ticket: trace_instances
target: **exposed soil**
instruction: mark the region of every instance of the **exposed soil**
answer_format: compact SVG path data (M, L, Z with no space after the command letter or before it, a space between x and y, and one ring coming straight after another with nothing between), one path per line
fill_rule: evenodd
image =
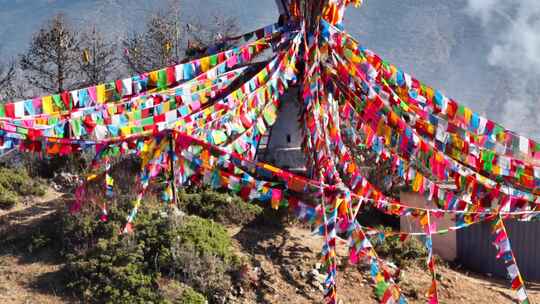
M229 227L230 234L234 237L237 253L249 261L250 267L246 271L247 282L240 291L240 295L228 299L234 303L322 303L322 287L320 281L325 278L323 272L318 270L318 253L322 245L321 238L312 235L308 229L294 226L279 227L259 224L240 227ZM0 247L0 303L80 303L65 293L65 279L60 271L63 263L56 248L44 248L33 252L31 248L14 244ZM439 283L439 294L441 303L513 303L514 294L507 281L495 279L454 269L443 265L438 265ZM56 212L65 206L65 201L60 194L51 190L42 198L33 200L27 204L18 206L9 211L0 211L0 237L5 241L17 235L32 236L36 229L53 225ZM339 268L338 285L338 294L341 303L377 303L368 273L352 266L347 266L345 248L343 244L338 252L342 262ZM423 266L412 266L402 271L403 278L400 284L410 303L425 303L424 294L430 284L430 276ZM528 289L532 302L540 303L540 285L528 283Z
M312 235L308 230L295 227L288 227L283 231L272 231L272 229L250 228L234 229L230 230L238 242L239 251L248 256L255 267L259 267L262 275L259 279L260 288L249 292L246 296L245 303L322 303L321 298L322 294L318 280L309 273L317 268L317 253L322 245L322 239ZM437 269L439 277L438 291L441 303L512 303L514 298L514 292L510 289L509 282L453 269L445 265L439 265ZM338 295L342 303L377 303L374 294L369 274L354 267L346 265L346 252L338 249L338 254L343 262L339 268L338 281ZM425 268L414 265L402 271L402 279L400 285L410 303L426 303L425 293L430 286L431 278ZM540 284L528 284L528 289L532 303L540 303Z
M35 250L29 245L31 238L42 229L46 229L55 224L57 213L65 204L65 198L60 194L50 188L43 197L30 199L24 204L19 204L7 211L0 210L0 237L2 241L0 248L0 303L75 303L64 292L64 283L60 270L62 262L57 248L42 248Z

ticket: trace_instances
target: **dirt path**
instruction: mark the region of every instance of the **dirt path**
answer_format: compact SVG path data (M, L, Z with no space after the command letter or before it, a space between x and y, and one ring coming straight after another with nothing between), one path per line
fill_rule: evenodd
M9 211L0 211L0 236L2 241L0 251L0 303L12 304L27 303L73 303L58 294L64 289L59 270L63 264L55 248L46 248L36 253L28 245L32 238L42 229L47 229L47 225L53 225L56 213L59 209L64 207L65 202L61 194L50 189L43 197L30 199L24 204L19 204Z

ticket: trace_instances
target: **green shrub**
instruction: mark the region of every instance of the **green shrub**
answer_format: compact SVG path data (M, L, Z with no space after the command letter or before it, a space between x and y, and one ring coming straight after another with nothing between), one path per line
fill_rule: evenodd
M237 259L233 254L230 238L223 226L210 220L203 219L198 217L193 216L191 217L186 217L177 230L172 248L172 264L170 269L174 272L172 275L184 283L193 287L208 296L210 300L216 300L221 297L224 297L231 284L231 280L228 274L231 271L238 265Z
M13 207L18 201L19 199L17 195L12 191L8 190L4 187L0 185L0 209L9 209Z
M41 196L45 194L45 189L42 185L40 180L31 178L25 170L21 169L0 168L0 208L6 209L12 207L21 200L21 197L28 196Z
M205 219L195 216L191 216L185 218L177 228L174 241L177 244L183 244L193 246L195 251L200 255L213 255L229 263L233 257L231 239L223 226L211 220Z
M50 244L51 240L50 235L45 234L47 233L41 233L43 232L39 231L31 235L30 241L27 247L28 252L31 253L37 251L46 247Z
M183 292L180 299L176 301L175 300L175 304L203 304L207 303L206 298L201 294L197 292L191 288L186 288Z
M263 208L257 205L243 201L240 197L230 194L217 192L209 190L203 190L199 192L191 193L180 192L179 197L180 205L187 213L197 215L204 218L209 218L221 223L230 224L244 224L251 221L263 212Z
M67 259L65 270L72 279L67 286L87 302L92 303L164 303L158 287L159 272L153 270L148 262L150 258L146 255L148 249L145 242L140 239L145 237L137 233L130 235L120 235L121 229L130 208L129 200L127 199L112 205L108 208L108 221L103 222L99 220L100 211L97 207L88 204L79 214L73 215L68 213L64 214L61 229L63 248L63 252ZM140 225L153 226L161 223L148 221L154 212L145 209L138 215L136 228Z
M163 303L161 296L157 291L158 287L157 280L160 274L148 272L143 253L143 246L139 244L131 245L126 241L111 241L101 240L96 247L90 250L84 255L69 258L67 269L74 279L68 283L68 287L80 292L85 302L106 303Z
M62 226L62 237L68 262L66 268L72 279L69 286L73 291L83 296L86 302L97 303L143 303L160 303L166 300L158 285L158 279L162 276L177 279L204 294L212 301L224 296L230 285L230 273L237 264L232 249L231 240L224 227L215 222L194 216L164 215L155 203L146 202L140 210L135 221L135 233L131 235L119 235L130 206L128 199L108 209L109 221L100 222L97 207L86 206L82 213L74 216L66 214Z
M409 238L405 241L401 241L399 236L390 236L381 241L378 238L374 243L376 252L382 257L391 261L401 268L409 266L412 263L425 263L425 258L427 258L427 250L422 242L418 239L414 237Z

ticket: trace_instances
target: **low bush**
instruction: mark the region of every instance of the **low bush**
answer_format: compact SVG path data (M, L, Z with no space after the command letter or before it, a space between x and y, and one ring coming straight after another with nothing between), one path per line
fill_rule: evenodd
M17 203L21 201L23 197L30 196L41 196L45 194L45 189L40 179L36 179L30 178L26 170L19 168L15 169L5 168L0 168L0 208L7 209L12 207Z
M217 300L218 298L223 297L231 285L231 280L229 274L239 263L232 251L232 247L231 240L226 231L221 225L210 220L192 216L186 218L177 228L172 246L172 263L170 270L174 272L172 275L181 281L197 289L211 299Z
M138 244L132 244L127 240L117 240L113 241L101 240L98 245L90 250L84 255L68 257L67 269L73 278L68 287L79 292L85 302L102 303L162 303L163 300L159 294L157 280L160 274L149 271L144 256L144 245Z
M205 218L209 218L221 223L228 224L244 224L250 222L263 212L263 208L255 204L246 202L239 197L234 195L208 190L199 190L192 193L180 192L179 199L180 207L188 213L196 215Z
M428 252L422 241L414 237L412 237L402 241L399 236L391 236L386 238L382 241L378 240L374 242L376 252L382 257L392 262L401 268L409 266L413 263L425 263L425 258L427 258Z
M191 288L186 288L183 292L180 299L174 302L176 304L203 304L207 303L206 298L201 294L197 292Z
M51 236L46 232L37 231L30 236L29 243L27 246L27 250L30 254L31 253L38 251L49 246L52 241Z
M165 279L160 280L160 287L166 302L173 304L204 304L208 303L208 302L205 296L184 283L181 283L175 280Z
M67 262L66 269L72 278L69 287L87 302L96 303L163 303L168 302L159 286L160 276L178 280L204 295L212 302L224 297L231 285L231 275L238 263L232 251L231 240L223 226L213 221L195 216L164 214L156 204L146 202L145 207L139 211L135 224L135 233L130 235L119 235L131 204L126 201L116 207L112 206L108 211L108 221L104 222L99 221L99 211L88 205L82 213L74 216L66 215L62 227L62 236ZM188 291L186 297L181 299L181 303L193 298L205 301L205 297L199 297Z
M9 209L13 207L19 201L19 197L13 192L5 189L4 187L0 186L0 209Z

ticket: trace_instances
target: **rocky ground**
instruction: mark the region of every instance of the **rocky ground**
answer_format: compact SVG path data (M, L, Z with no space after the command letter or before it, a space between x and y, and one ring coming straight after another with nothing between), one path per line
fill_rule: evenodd
M237 287L227 300L232 303L321 303L323 274L318 263L317 255L321 246L321 239L311 235L310 230L296 226L280 227L247 225L243 227L228 227L235 241L235 247L240 255L249 261L250 267L244 272L248 279L243 287ZM33 253L31 248L22 248L15 246L5 246L0 249L0 303L76 303L80 302L66 295L59 270L63 264L56 248L46 248ZM438 265L440 303L513 303L513 293L509 288L508 282L452 269L446 266ZM0 211L0 236L4 239L23 234L47 226L57 210L65 207L66 200L53 190L49 190L45 197L17 207L9 211ZM345 262L340 265L338 281L339 296L342 303L376 303L369 275L354 267L347 266ZM425 303L424 291L429 287L430 277L423 267L414 265L404 270L401 286L411 303ZM528 289L533 302L540 302L540 285L528 284ZM345 260L345 251L338 251L339 255Z

